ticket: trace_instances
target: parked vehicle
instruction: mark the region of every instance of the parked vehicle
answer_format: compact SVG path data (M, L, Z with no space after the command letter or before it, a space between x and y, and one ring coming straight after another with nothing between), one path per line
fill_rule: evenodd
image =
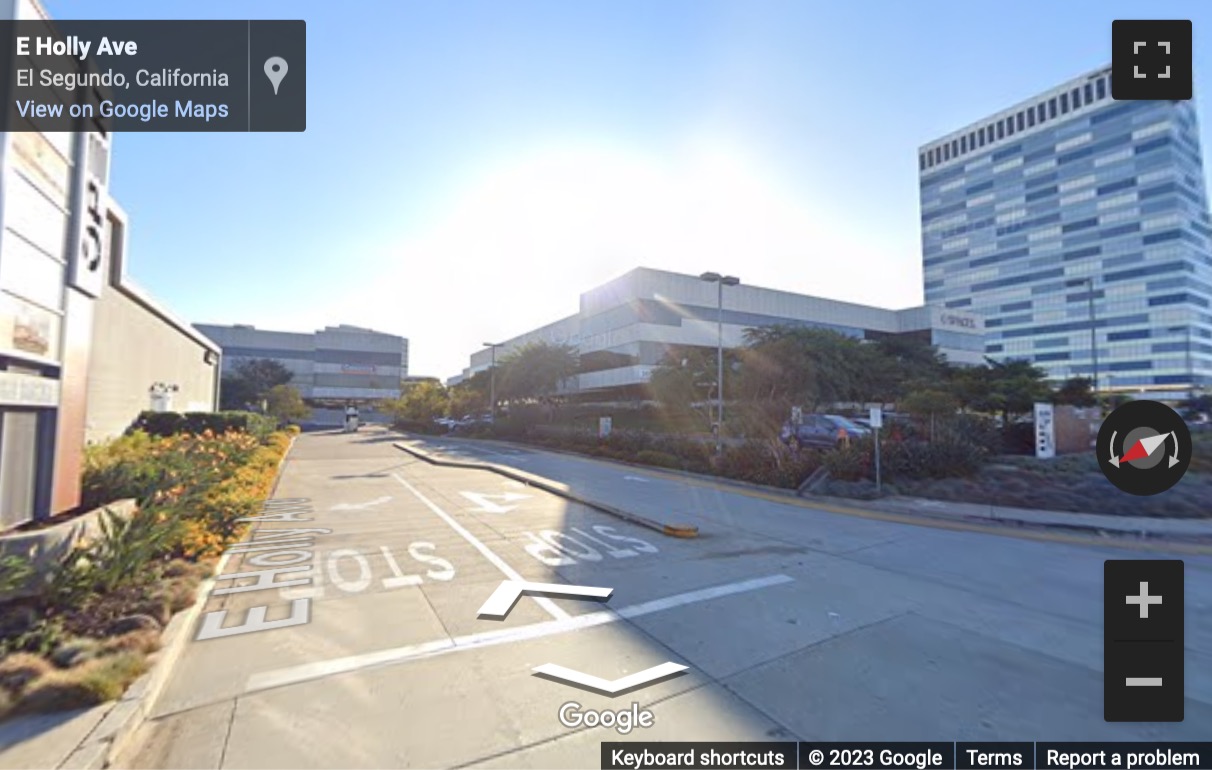
M796 449L807 447L831 449L846 441L865 435L870 432L845 418L836 415L804 414L801 424L794 426L790 423L784 424L780 436L783 442Z
M869 435L872 431L869 425L862 425L853 419L838 415L822 415L828 420L832 422L839 428L845 429L852 437Z

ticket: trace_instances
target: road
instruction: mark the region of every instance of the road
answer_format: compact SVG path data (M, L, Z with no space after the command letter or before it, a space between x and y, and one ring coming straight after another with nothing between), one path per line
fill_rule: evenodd
M437 439L424 442L432 450L516 466L638 513L697 524L699 539L673 539L489 472L433 466L392 446L398 437L375 428L355 435L327 432L301 435L290 454L275 498L304 499L310 522L263 522L253 537L270 545L288 528L331 530L288 534L304 572L277 575L302 584L211 595L205 611L228 610L222 627L243 623L248 609L268 606L268 621L286 619L297 605L308 607L307 623L190 641L127 766L141 768L515 767L597 767L603 740L1210 740L1212 730L1212 559L1186 556L1186 720L1178 724L1110 724L1102 721L1102 574L1107 558L1155 558L1159 555L1111 547L884 521L816 510L765 496L564 455ZM505 579L612 588L609 602L523 596L504 620L479 619L480 607ZM551 663L610 680L668 662L688 667L682 674L613 698L532 674L535 667ZM570 701L592 710L651 710L653 726L629 732L562 725L557 712ZM231 557L223 574L270 569L247 562L259 553ZM221 580L220 589L255 584Z

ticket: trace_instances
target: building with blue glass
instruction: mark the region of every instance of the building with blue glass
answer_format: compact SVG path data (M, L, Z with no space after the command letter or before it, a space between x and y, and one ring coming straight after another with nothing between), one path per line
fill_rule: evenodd
M987 356L996 360L1030 359L1054 379L1092 375L1097 367L1099 388L1177 398L1212 381L1212 236L1194 102L1149 101L1117 102L1110 97L1110 67L1073 80L921 147L919 158L925 303L977 313L985 318Z

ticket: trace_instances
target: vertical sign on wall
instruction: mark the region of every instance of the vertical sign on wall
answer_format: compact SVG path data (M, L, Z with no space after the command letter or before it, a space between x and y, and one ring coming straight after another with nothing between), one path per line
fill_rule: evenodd
M1055 437L1054 408L1052 404L1046 403L1035 403L1034 408L1036 457L1046 459L1055 457Z
M68 284L91 297L99 296L105 279L106 267L106 235L105 230L107 191L110 151L110 134L95 120L81 119L76 138L76 167L74 177L72 216L68 246ZM81 89L82 98L99 103L100 97L91 89Z

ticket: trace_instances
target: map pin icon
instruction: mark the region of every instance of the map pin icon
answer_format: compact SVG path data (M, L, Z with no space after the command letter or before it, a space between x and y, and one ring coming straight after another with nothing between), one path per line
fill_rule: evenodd
M278 93L279 85L287 73L288 69L287 63L283 58L274 56L267 59L264 65L264 71L272 84L276 96Z

